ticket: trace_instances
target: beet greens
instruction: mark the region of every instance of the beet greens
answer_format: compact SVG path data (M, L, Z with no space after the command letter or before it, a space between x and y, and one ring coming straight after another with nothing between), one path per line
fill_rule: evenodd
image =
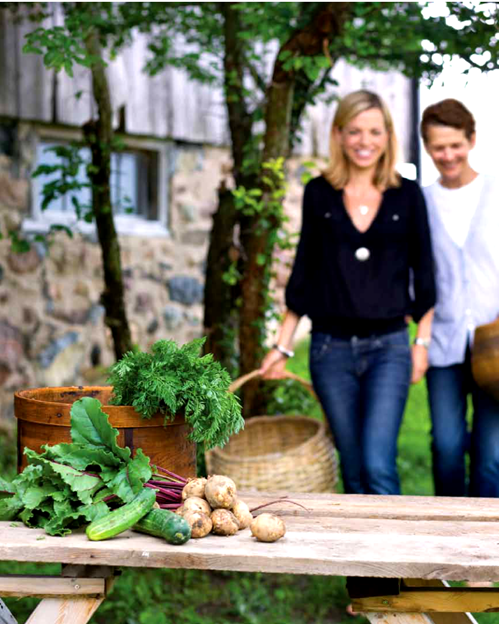
M111 426L97 399L85 397L74 403L71 409L71 443L52 446L44 445L42 454L25 447L29 465L9 483L0 478L0 520L21 520L29 527L43 528L49 535L66 535L73 529L104 516L112 509L133 500L143 487L156 489L156 501L162 508L175 509L180 506L182 490L187 480L163 468L151 464L149 459L139 448L132 459L130 448L117 445L118 431Z

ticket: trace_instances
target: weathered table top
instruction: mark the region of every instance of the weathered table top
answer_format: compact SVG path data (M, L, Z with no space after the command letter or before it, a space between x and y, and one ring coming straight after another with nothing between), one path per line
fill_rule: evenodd
M43 530L28 529L19 523L0 522L0 560L136 567L182 568L308 574L482 581L499 581L499 499L480 499L317 494L289 494L288 498L305 506L307 510L292 504L283 502L261 510L277 513L286 521L287 532L284 538L273 544L259 542L252 538L248 529L230 537L210 536L178 546L172 546L157 538L129 531L113 539L100 542L90 542L82 531L63 538L47 536ZM279 494L255 493L240 496L252 507L278 498Z

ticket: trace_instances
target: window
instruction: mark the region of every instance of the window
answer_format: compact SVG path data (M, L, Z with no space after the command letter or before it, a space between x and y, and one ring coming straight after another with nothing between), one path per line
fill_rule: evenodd
M167 214L169 146L164 141L126 137L124 150L111 155L111 200L118 233L140 235L167 235ZM60 177L60 172L46 174L32 179L32 218L24 222L25 231L47 231L52 224L74 225L77 221L74 203L76 199L80 206L91 206L91 189L85 186L74 190L51 202L44 211L41 207L43 198L42 189L45 184ZM54 130L43 129L39 138L33 170L42 164L53 165L61 163L62 157L49 149L59 145L66 145L79 138L78 133L69 131L58 132ZM91 156L89 148L83 147L77 152L82 162L75 179L83 184L87 184L86 163L90 162ZM80 221L77 226L80 231L88 231L96 226Z

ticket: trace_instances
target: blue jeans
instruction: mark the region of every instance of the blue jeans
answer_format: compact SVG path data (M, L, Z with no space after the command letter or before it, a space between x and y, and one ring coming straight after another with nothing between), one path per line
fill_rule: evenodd
M400 487L396 464L398 435L408 394L411 372L411 357L407 331L403 330L376 337L339 339L325 333L313 332L310 351L310 367L313 384L330 426L339 454L345 493L390 494L400 494Z
M430 367L427 373L427 383L432 423L432 440L433 472L436 496L464 496L468 494L475 497L499 497L499 402L490 397L477 386L472 377L469 350L464 363L446 367ZM473 414L471 437L468 431L466 417L469 395L471 395ZM470 470L469 487L467 486L465 456L468 450L470 454Z

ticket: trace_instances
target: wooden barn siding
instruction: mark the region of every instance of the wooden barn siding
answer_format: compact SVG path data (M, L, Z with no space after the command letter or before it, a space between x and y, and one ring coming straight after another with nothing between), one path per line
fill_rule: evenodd
M145 36L137 36L132 46L124 50L115 61L110 62L108 72L116 124L118 123L118 110L125 105L125 128L126 132L191 142L227 146L229 137L222 89L199 84L189 79L183 71L171 67L151 79L142 72L147 53L147 41ZM25 35L35 27L29 23L15 24L5 11L0 11L0 116L79 126L90 118L94 112L89 71L79 66L75 67L73 80L63 72L56 75L44 68L42 56L21 53ZM332 91L340 96L362 87L369 88L383 95L392 110L402 149L402 161L407 159L410 130L410 81L396 72L383 73L356 69L341 61L334 68L333 75L340 85ZM301 154L314 155L328 155L328 132L334 111L334 105L321 102L308 108L302 124L302 140L296 151ZM74 96L81 91L79 99Z

